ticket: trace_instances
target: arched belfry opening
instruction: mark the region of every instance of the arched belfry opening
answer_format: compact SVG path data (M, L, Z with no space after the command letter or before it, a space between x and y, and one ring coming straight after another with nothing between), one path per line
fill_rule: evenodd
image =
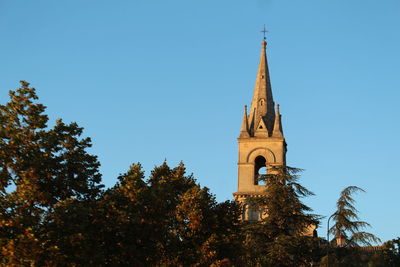
M238 141L238 188L234 195L235 199L244 205L244 220L259 220L263 215L264 207L251 207L252 203L251 199L256 198L266 193L268 182L265 178L271 170L269 166L284 166L286 158L286 144L282 129L281 121L281 117L278 106L275 107L270 80L266 52L267 42L264 40L261 47L261 54L249 113L246 105L244 109ZM260 178L264 178L265 181L260 181Z
M265 185L266 183L266 181L260 181L260 177L264 177L265 180L265 175L267 174L266 161L266 159L262 156L258 156L255 158L254 167L254 185Z

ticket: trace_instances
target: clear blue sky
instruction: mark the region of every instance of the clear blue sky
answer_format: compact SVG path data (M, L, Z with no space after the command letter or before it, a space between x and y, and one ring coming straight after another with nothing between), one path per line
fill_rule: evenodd
M147 173L165 159L174 167L181 159L202 185L210 188L219 201L231 199L237 183L237 142L244 104L250 104L259 57L262 25L266 24L268 31L268 58L275 102L281 104L284 131L288 145L288 164L306 169L301 182L317 195L305 200L318 214L328 216L334 211L336 198L344 187L356 184L368 192L356 197L361 218L372 224L371 232L386 240L400 236L399 190L400 186L399 156L400 74L400 1L342 0L336 1L234 0L170 1L40 0L0 0L0 101L6 103L8 90L17 88L21 79L27 80L35 87L53 122L57 118L77 122L93 140L92 153L99 155L104 183L108 186L115 184L117 175L126 171L132 162L141 162ZM326 235L326 218L319 232L322 237Z

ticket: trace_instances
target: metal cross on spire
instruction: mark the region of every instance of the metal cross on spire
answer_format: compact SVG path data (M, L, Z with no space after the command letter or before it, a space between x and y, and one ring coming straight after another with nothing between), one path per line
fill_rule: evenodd
M260 31L264 34L263 35L264 40L266 40L266 33L268 32L265 27L265 23L262 31Z

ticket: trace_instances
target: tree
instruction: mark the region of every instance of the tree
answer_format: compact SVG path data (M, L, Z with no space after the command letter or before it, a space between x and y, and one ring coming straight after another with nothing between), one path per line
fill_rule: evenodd
M334 223L329 229L329 233L335 236L336 241L340 243L336 245L343 246L354 246L365 245L370 246L374 243L381 242L379 238L372 234L360 230L366 227L370 227L370 224L364 221L360 221L358 216L358 212L354 205L355 201L351 194L359 192L365 192L363 189L356 186L347 186L341 193L336 205L337 209L333 215L332 214L332 219Z
M29 87L29 83L21 80L21 88L9 92L10 101L4 105L0 105L0 242L1 252L3 256L0 260L0 264L9 266L18 265L45 265L44 258L57 252L59 248L48 242L46 224L50 221L58 221L52 213L60 206L72 201L88 201L97 198L101 191L101 176L98 171L99 163L96 157L87 153L86 149L92 145L89 138L80 138L83 131L76 123L66 124L59 119L51 129L47 128L48 117L44 114L45 106L37 102L38 98L35 89Z
M393 267L397 266L400 266L400 238L395 238L397 239L390 240L384 243L383 245L384 249L382 255L383 253L383 261L386 267L387 266Z
M95 242L101 244L98 248L98 254L105 255L104 260L93 263L99 266L107 263L122 266L187 266L196 265L207 266L225 259L234 260L237 254L239 245L238 225L239 211L235 203L230 201L218 203L208 189L197 184L192 175L185 175L185 167L182 163L174 168L170 168L165 161L163 164L154 168L149 178L146 180L140 164L133 164L128 172L119 176L117 185L106 191L101 201L98 216L97 236L99 240Z
M264 266L298 266L305 265L318 260L319 254L319 239L305 234L310 227L319 225L319 216L311 213L312 209L303 203L300 199L314 194L298 183L300 169L283 166L275 166L270 169L269 174L262 178L267 182L266 190L263 195L252 201L252 206L264 211L264 215L261 221L257 222L243 222L245 246L244 264L251 266L258 264Z
M86 151L91 145L90 138L80 138L84 130L75 123L66 124L58 119L52 128L47 126L48 118L45 114L45 106L40 104L34 88L30 88L27 82L21 81L21 88L10 92L10 101L0 107L0 266L96 266L113 265L124 266L207 265L233 262L237 256L240 242L238 232L239 209L235 202L229 201L218 203L208 189L199 185L192 175L186 175L183 163L172 169L165 162L153 170L146 180L140 164L134 164L127 173L119 176L117 185L103 192L97 158Z

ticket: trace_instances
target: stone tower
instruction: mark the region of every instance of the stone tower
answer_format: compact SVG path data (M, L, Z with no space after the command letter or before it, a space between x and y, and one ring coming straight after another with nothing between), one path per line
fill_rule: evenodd
M242 219L247 220L258 220L261 215L260 211L255 210L245 203L249 198L256 197L262 194L266 185L259 183L258 179L259 175L266 174L272 165L285 165L286 161L286 144L282 130L281 117L279 110L279 105L275 105L273 99L269 73L266 52L267 41L263 41L262 44L261 54L251 106L248 114L247 106L244 107L244 111L240 135L238 139L239 152L238 167L238 187L237 191L234 195L235 199L245 204L244 214Z

